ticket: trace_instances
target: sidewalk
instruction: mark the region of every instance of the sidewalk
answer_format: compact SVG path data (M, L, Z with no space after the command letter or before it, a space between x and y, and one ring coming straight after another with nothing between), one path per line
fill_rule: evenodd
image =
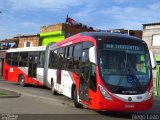
M0 89L0 98L11 98L20 97L21 95L22 94L12 91L1 88Z

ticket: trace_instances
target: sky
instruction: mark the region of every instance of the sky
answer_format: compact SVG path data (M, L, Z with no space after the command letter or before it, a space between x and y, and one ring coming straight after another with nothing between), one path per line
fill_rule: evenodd
M64 23L67 15L75 20L93 28L96 29L108 30L113 29L123 29L142 30L143 28L142 24L149 23L160 22L160 0L0 0L0 11L3 13L0 13L0 40L7 39L11 38L18 35L22 35L39 34L40 32L40 27L45 26L52 25L50 24Z

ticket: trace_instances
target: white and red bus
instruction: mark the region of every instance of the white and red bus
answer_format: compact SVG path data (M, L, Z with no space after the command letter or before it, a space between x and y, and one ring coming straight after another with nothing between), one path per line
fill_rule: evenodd
M16 82L20 84L21 86L25 86L27 84L44 85L43 77L44 65L45 51L46 47L27 47L25 48L19 48L7 50L4 60L4 65L3 76L4 80L8 80L12 82Z
M140 39L137 38L119 34L87 32L81 33L71 37L61 42L55 44L51 44L47 47L48 55L47 61L45 65L46 67L45 79L47 80L47 85L51 86L53 95L57 93L57 92L74 99L75 107L82 107L83 105L87 106L92 109L101 110L129 111L136 110L147 110L152 107L153 99L153 82L152 78L151 65L149 53L146 43Z
M41 80L37 77L40 72L35 73L33 76L28 74L30 68L29 63L30 55L28 55L28 66L29 67L25 66L26 71L18 67L10 66L9 62L4 62L4 79L8 79L16 80L15 82L20 81L20 77L17 77L22 75L24 79L22 83L31 83L34 81L51 88L53 94L62 94L74 100L74 106L80 108L84 105L91 109L98 110L123 111L128 111L147 110L151 108L153 103L153 84L151 66L150 58L148 48L146 44L143 40L125 35L109 33L93 32L83 32L68 38L58 43L51 43L45 48L45 52L44 65L42 68L43 73L41 75L42 79ZM32 59L34 64L37 59ZM6 56L11 52L8 50ZM12 79L12 76L16 76L16 78ZM10 79L8 75L12 75ZM37 62L36 62L38 67L38 60ZM7 61L9 61L7 56Z

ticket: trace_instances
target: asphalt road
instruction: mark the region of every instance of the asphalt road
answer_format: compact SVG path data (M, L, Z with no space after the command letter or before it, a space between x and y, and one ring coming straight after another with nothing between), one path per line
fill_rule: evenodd
M149 117L144 115L160 115L159 106L160 108L160 101L157 100L155 101L152 109L148 111L140 112L132 112L128 113L124 112L98 112L85 108L80 109L76 108L74 108L73 101L66 97L62 95L57 95L55 96L51 95L51 93L49 89L41 87L32 86L22 87L17 84L4 81L0 79L0 88L2 88L15 91L21 93L21 97L13 98L4 98L0 99L0 111L1 115L0 119L5 120L6 117L11 117L15 118L18 117L18 120L24 119L28 120L32 119L36 120L36 119L40 120L47 119L63 119L67 120L67 118L70 119L77 119L75 120L81 119L85 120L93 119L97 120L101 119L106 120L117 120L132 119L136 119L135 115L139 115L142 117L147 117L145 118Z

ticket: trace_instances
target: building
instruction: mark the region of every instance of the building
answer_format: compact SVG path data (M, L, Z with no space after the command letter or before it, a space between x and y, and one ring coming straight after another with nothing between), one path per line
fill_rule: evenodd
M157 61L160 61L160 22L156 23L152 23L142 24L143 26L143 34L142 39L145 40L150 50L153 51L153 52L156 56Z
M37 46L41 45L41 41L39 39L39 35L24 35L22 36L17 36L10 39L1 40L0 43L0 76L4 75L3 74L3 67L4 55L5 51L11 48L15 48L20 47L18 48L24 47Z
M131 35L129 36L134 36L139 38L142 39L142 30L131 30L127 29L129 30L123 29L114 29L110 30L107 30L107 32L117 33Z
M35 46L39 46L41 45L41 41L39 39L39 34L35 35L28 35L16 36L10 39L1 40L0 43L0 50L6 50L10 48L19 48L26 47Z
M58 23L60 24L55 24L47 26L42 26L40 29L40 39L42 42L42 46L45 46L52 42L58 42L65 39L66 38L70 36L81 32L89 31L93 31L95 30L85 27L87 26L75 25L71 25L64 23Z
M14 40L16 39L7 39L3 40L0 40L0 78L3 74L3 64L5 51L11 48L16 47L18 47L15 45L18 45L17 41Z
M63 28L64 29L62 24L52 24L54 25L42 26L40 29L40 38L42 42L42 46L45 46L52 42L58 42L64 39L65 37L63 32Z
M27 47L36 46L40 46L41 44L41 42L39 38L39 34L35 35L29 35L17 36L13 38L13 39L17 40L18 46L18 48Z

